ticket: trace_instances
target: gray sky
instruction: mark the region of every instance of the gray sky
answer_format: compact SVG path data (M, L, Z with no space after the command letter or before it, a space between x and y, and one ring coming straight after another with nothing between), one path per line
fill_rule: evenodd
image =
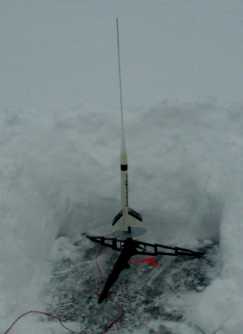
M152 106L165 98L188 100L213 96L225 102L242 100L243 75L243 2L239 0L172 0L168 1L158 0L149 1L145 0L88 0L0 0L0 108L13 107L54 108L75 106L83 101L109 107L118 106L118 96L115 39L115 17L120 16L121 49L125 107Z

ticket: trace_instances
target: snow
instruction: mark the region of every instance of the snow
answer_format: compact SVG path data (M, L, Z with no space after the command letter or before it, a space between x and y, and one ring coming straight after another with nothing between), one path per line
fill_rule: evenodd
M120 124L113 25L113 18L119 14L121 27L122 64L124 80L125 118L129 165L130 205L143 214L145 225L148 229L145 240L196 248L202 244L219 243L219 253L214 256L214 268L190 264L190 268L204 269L209 285L195 291L186 288L186 278L174 282L173 277L182 273L185 268L182 263L165 262L161 269L168 269L167 273L133 270L131 274L145 284L164 279L166 291L153 300L160 313L178 310L183 314L183 321L173 320L150 319L147 312L145 327L129 328L134 333L168 331L177 333L240 334L242 329L243 289L242 241L243 135L241 59L243 55L241 39L243 10L241 1L207 0L201 3L190 1L154 1L152 5L146 1L89 1L43 1L39 4L24 0L0 3L1 74L0 83L0 271L0 329L2 333L18 315L29 310L46 308L45 288L51 280L55 264L67 259L77 271L79 259L87 268L87 277L80 277L80 283L95 272L94 253L88 260L82 257L92 246L82 240L82 250L73 245L82 232L109 233L112 218L120 208L119 150L120 146ZM17 324L13 333L66 333L59 324L30 315ZM66 326L78 329L83 323L66 321ZM105 271L109 272L106 254L100 256ZM169 290L178 283L179 293ZM116 331L127 333L122 325ZM167 309L160 309L162 301Z
M45 111L41 114L36 111L17 110L17 118L14 110L2 115L1 122L3 146L1 183L3 190L1 204L2 217L1 252L1 305L2 329L20 313L30 309L42 309L46 307L42 289L50 280L53 263L66 259L75 263L81 263L76 249L72 243L79 239L82 232L109 233L112 216L119 210L119 139L116 135L119 129L119 114L117 110L92 111L88 105L82 103L82 107L48 114L47 123ZM183 292L177 297L169 296L166 303L169 309L182 308L185 312L188 324L196 324L210 334L224 323L224 332L228 328L236 333L240 325L240 310L242 306L241 269L241 195L240 190L241 180L240 169L242 161L241 124L243 120L237 106L222 106L210 99L203 102L165 102L149 110L127 112L126 117L129 159L129 173L131 188L131 206L142 212L148 232L143 239L195 248L205 239L220 243L220 255L217 261L218 270L211 275L212 283L199 294ZM18 326L18 332L26 331L26 326L33 328L33 320L24 319ZM82 260L92 276L95 269L95 263L87 258ZM160 273L149 273L148 285L161 278ZM171 326L182 334L186 323ZM171 285L173 266L164 283ZM82 245L82 255L91 245L87 242ZM41 331L41 325L38 321L36 329Z

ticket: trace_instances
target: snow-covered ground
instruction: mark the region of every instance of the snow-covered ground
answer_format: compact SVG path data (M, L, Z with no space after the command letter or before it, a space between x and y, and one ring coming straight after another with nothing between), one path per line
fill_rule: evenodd
M1 333L20 313L36 309L61 311L70 328L87 330L90 311L74 303L69 308L62 307L69 297L62 293L70 290L78 293L76 282L83 285L83 296L94 298L93 281L96 271L93 247L88 241L74 244L82 232L109 233L112 219L120 208L120 188L119 165L120 132L115 50L114 16L120 15L125 105L125 123L128 146L130 201L132 207L142 213L147 231L146 240L195 248L210 240L213 246L208 256L211 264L198 262L175 262L163 259L161 269L147 272L135 267L122 276L116 297L127 311L127 319L116 328L121 332L144 333L173 333L242 334L243 290L242 238L243 200L243 115L241 61L243 56L242 39L242 1L206 0L202 2L180 0L148 2L144 0L104 1L48 1L14 0L0 3L0 35L1 47L0 70L0 283L0 329ZM15 326L12 333L62 334L66 331L57 323L44 321L30 314ZM131 295L124 295L132 301L130 310L121 293L130 277L143 285L131 283ZM108 274L112 260L109 252L103 260ZM138 306L134 327L131 321L134 306ZM146 308L144 303L153 293L157 294ZM155 281L162 290L157 291L148 284ZM60 282L59 269L63 270L66 281ZM100 308L95 304L97 314Z
M73 109L49 113L39 113L33 110L8 110L1 115L1 217L1 326L3 330L14 317L28 309L45 309L46 296L42 290L52 278L53 261L72 253L71 243L80 239L80 232L109 232L112 218L119 208L119 129L119 110L97 110L89 105L83 104ZM148 231L146 240L197 248L202 240L210 240L219 245L219 254L215 265L218 269L209 285L202 292L184 294L180 299L188 321L201 326L207 333L211 333L224 323L224 333L239 333L243 295L241 287L242 270L241 259L241 223L242 149L242 134L243 118L240 105L223 107L210 99L203 102L181 103L165 102L149 110L132 110L126 113L127 135L129 146L129 168L131 206L142 212ZM95 266L85 266L85 260L81 270L89 276L95 275ZM57 251L63 236L68 237L61 252ZM18 331L26 330L26 320L21 320ZM89 295L94 296L92 288ZM48 330L43 326L43 333ZM166 280L170 279L167 273Z

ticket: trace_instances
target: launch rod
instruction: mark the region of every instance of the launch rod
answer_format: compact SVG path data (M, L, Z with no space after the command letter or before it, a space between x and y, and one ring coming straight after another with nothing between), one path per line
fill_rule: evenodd
M123 108L123 98L122 85L121 70L121 66L120 47L119 28L119 21L117 16L116 21L116 26L117 44L117 48L118 66L119 86L120 99L120 103L121 121L121 139L122 137L121 144L121 155L127 155L126 152L125 133L124 123Z

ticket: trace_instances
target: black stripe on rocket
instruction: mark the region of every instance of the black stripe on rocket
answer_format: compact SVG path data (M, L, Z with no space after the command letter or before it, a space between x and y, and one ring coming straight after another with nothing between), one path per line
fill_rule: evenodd
M120 165L121 171L127 171L128 169L128 165L126 164L122 164Z

